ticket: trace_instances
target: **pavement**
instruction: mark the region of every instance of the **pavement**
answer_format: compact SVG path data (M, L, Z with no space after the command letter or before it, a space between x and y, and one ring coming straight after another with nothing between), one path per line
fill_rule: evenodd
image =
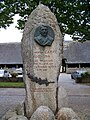
M78 84L77 85L73 79L71 79L70 74L61 73L59 77L59 83L57 83L61 86L62 86L66 89L68 96L68 107L72 108L78 115L81 119L82 120L90 120L90 86ZM12 105L12 107L15 106L24 101L25 97L25 89L23 88L0 88L0 120L1 120L1 118L11 107Z
M69 101L68 106L68 107L72 108L78 115L79 116L81 120L90 120L90 86L79 84L75 83L75 80L71 79L71 75L69 74L61 73L59 77L59 85L63 86L65 89L68 95L68 100L69 98L68 103Z
M25 98L25 89L21 88L0 88L0 120L1 120L2 116L12 107L13 109L13 107L18 105L18 104L23 102Z

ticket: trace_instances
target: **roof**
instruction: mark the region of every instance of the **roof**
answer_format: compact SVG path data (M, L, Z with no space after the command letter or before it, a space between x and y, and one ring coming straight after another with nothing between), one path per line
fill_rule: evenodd
M0 64L22 64L21 50L21 43L0 43Z
M70 63L90 63L90 41L87 41L82 43L80 42L73 42L68 45L67 49L64 50L63 55L65 59L66 57L67 61L65 62Z
M67 47L64 50L63 55L65 59L66 57L67 61L65 62L70 63L90 63L90 42L88 41L87 41L83 43L79 42L73 42L69 43ZM21 43L0 43L0 64L22 64L21 49Z

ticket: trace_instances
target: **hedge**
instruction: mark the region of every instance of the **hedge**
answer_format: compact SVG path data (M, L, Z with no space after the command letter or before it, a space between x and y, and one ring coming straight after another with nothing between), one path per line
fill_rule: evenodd
M8 78L2 77L0 77L0 82L23 82L23 78L21 77L17 77L19 78L15 77L17 78L13 77Z

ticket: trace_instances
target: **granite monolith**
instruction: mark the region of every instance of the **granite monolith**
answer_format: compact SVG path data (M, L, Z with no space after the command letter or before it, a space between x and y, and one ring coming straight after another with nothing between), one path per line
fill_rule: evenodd
M57 96L58 90L58 78L61 64L62 58L62 39L61 34L56 17L55 16L50 10L47 6L40 4L31 14L26 22L23 34L22 43L22 59L23 57L24 79L26 92L25 107L25 112L28 117L30 117L37 108L41 106L47 106L55 113L58 107L58 94Z

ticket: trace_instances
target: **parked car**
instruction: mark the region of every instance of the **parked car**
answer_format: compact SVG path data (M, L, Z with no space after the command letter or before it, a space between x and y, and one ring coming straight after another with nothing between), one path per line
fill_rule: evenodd
M22 68L18 68L17 67L16 72L18 75L15 77L23 77L22 71L23 72Z
M15 77L19 78L17 77L23 77L23 74L22 73L18 73L19 74Z
M82 70L76 70L76 71L71 73L71 78L74 79L80 78L82 74L88 72L85 70L80 69Z
M2 69L0 69L0 77L3 77L4 75L4 70Z
M0 77L12 77L11 74L7 71L3 69L0 69Z
M16 68L15 71L17 73L22 73L23 72L22 68Z

